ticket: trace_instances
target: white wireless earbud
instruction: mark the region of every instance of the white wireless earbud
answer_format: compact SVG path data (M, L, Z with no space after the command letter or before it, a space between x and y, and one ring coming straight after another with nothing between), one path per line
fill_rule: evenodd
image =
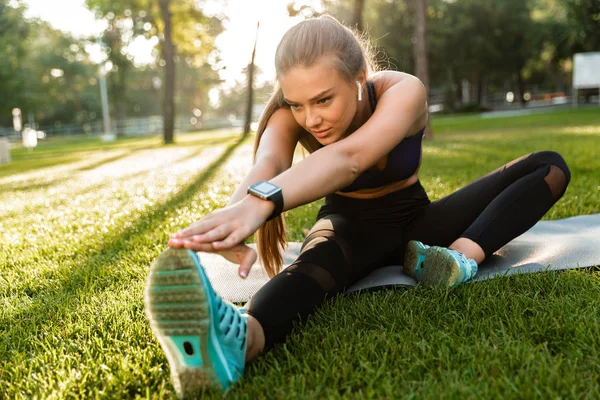
M362 101L362 86L360 82L361 81L356 81L356 82L358 89L358 101Z

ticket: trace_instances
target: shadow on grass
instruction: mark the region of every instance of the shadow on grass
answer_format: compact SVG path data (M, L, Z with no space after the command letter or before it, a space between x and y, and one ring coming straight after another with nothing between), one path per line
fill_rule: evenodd
M97 162L77 168L73 170L74 172L87 171L92 170L106 164L123 159L135 153L135 152L150 149L155 147L153 146L143 147L138 149L134 149L129 151L126 151L121 154L103 159Z
M66 149L62 152L53 151L36 154L27 154L27 158L14 159L12 163L0 166L0 178L16 174L26 173L51 167L62 165L72 164L82 160L86 153L97 151L107 151L124 150L122 154L110 157L76 168L66 170L75 172L92 170L103 165L126 157L138 151L157 149L165 146L162 142L157 144L143 145L138 147L132 146L133 148L129 150L123 147L111 146L100 148ZM224 135L220 137L199 138L195 140L186 140L173 146L182 148L198 146L210 146L229 141L235 138L235 135ZM28 191L31 185L15 184L0 184L0 190L9 190ZM35 189L50 186L63 178L50 180L41 183L37 186L33 185Z
M161 148L163 145L146 146L126 151L121 154L106 158L93 163L65 171L73 173L89 171L104 165L126 158L139 151L149 150ZM72 176L59 176L59 177L42 182L31 184L6 184L0 185L0 190L25 192L48 188L67 179L72 179ZM230 138L218 138L220 139L198 140L193 142L193 146L212 146L222 144L230 140ZM179 159L174 162L184 162L201 154L207 147L202 147ZM143 174L156 167L154 165L150 167L129 175L122 177L122 179L133 178ZM80 193L89 191L89 187L75 193L74 196L76 196ZM179 147L192 147L187 143Z
M110 157L88 165L76 169L73 171L88 171L109 163L125 158L137 152L165 148L166 144L160 143L159 144L137 147L123 153L123 154ZM206 146L214 146L228 141L232 138L226 137L222 138L201 139L190 141L186 141L182 143L175 143L173 147L182 148L201 146L199 150L192 153L177 160L177 162L182 162L194 157L200 153Z
M8 184L0 185L0 190L15 191L19 191L24 192L47 188L65 180L68 177L60 176L59 177L47 180L43 182L31 184L26 183L24 184ZM65 172L69 172L73 173L91 170L103 165L125 158L129 156L139 149L124 152L115 156L105 158L99 161L85 165L81 167L66 170ZM30 168L19 172L28 172L37 168ZM39 167L43 168L44 166Z
M53 316L73 312L78 306L78 299L84 291L101 292L124 278L112 270L112 261L117 260L130 253L139 251L139 247L135 247L130 244L150 233L165 220L165 215L181 206L200 190L205 183L216 174L220 167L230 158L233 153L245 140L241 139L230 145L220 157L194 178L192 182L182 189L168 201L156 206L132 223L121 234L106 237L106 242L99 251L86 255L87 250L84 246L74 250L75 266L69 270L69 274L56 277L56 270L39 276L39 280L47 280L54 277L51 288L40 289L40 292L24 290L31 299L31 305L7 318L0 319L0 326L8 327L2 336L6 338L19 337L19 344L4 342L0 342L0 359L9 360L11 351L33 351L36 345L29 344L49 321L56 322ZM83 259L76 255L85 255ZM21 344L26 349L18 348Z
M64 155L50 159L50 162L44 159L39 158L30 160L26 167L25 166L24 161L14 161L11 163L0 166L0 179L4 178L11 175L25 173L65 164L69 164L81 161L82 156L73 154L71 155Z

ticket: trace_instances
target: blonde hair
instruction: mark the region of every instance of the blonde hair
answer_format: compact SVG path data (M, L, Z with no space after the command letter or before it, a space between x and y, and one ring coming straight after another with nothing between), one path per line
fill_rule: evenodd
M294 67L310 67L323 56L332 54L336 56L335 66L341 76L349 82L353 82L360 73L366 70L368 75L376 69L370 47L364 38L354 33L331 16L324 15L318 18L310 19L301 22L289 29L284 35L277 48L275 58L276 75L278 80ZM285 225L283 216L279 216L260 227L256 233L257 247L262 264L270 277L276 275L280 270L283 263L282 253L286 246ZM290 108L285 102L282 90L278 83L261 116L258 126L254 148L254 162L259 145L261 137L271 116L280 108ZM310 152L316 151L318 143L305 131L300 138L301 145Z

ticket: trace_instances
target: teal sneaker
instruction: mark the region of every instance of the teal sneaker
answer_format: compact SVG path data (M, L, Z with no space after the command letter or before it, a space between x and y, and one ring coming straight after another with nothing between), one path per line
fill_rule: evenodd
M178 397L198 395L205 387L218 387L225 390L244 374L248 315L237 307L225 301L215 293L196 253L191 250L168 248L155 261L150 270L145 289L145 309L150 325L162 348L170 365L172 382Z
M467 259L465 255L458 251L448 249L443 247L431 246L425 253L425 260L422 266L420 281L427 285L438 285L452 287L460 284L474 277L478 270L478 264L472 259Z
M418 281L419 281L422 274L422 265L425 258L426 252L430 246L426 245L419 241L413 240L408 242L405 252L404 261L403 272L407 275Z

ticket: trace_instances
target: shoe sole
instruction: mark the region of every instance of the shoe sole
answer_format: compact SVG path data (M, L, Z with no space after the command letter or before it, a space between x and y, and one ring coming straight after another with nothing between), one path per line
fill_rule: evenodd
M202 266L198 262L193 252L186 249L167 248L155 261L151 267L147 280L145 294L145 309L152 331L157 338L165 354L170 366L172 383L179 398L197 394L207 387L223 388L217 374L224 371L223 363L225 359L215 338L214 326L209 322L213 305L208 296L210 284ZM211 360L215 360L218 364L214 366Z
M442 248L433 246L427 250L425 265L422 266L422 273L420 280L423 284L433 286L443 286L450 287L454 286L460 281L462 274L460 267L454 258Z
M404 261L403 272L409 276L415 279L420 279L420 274L417 273L417 267L420 261L424 260L425 256L426 249L415 241L409 241L405 253Z

